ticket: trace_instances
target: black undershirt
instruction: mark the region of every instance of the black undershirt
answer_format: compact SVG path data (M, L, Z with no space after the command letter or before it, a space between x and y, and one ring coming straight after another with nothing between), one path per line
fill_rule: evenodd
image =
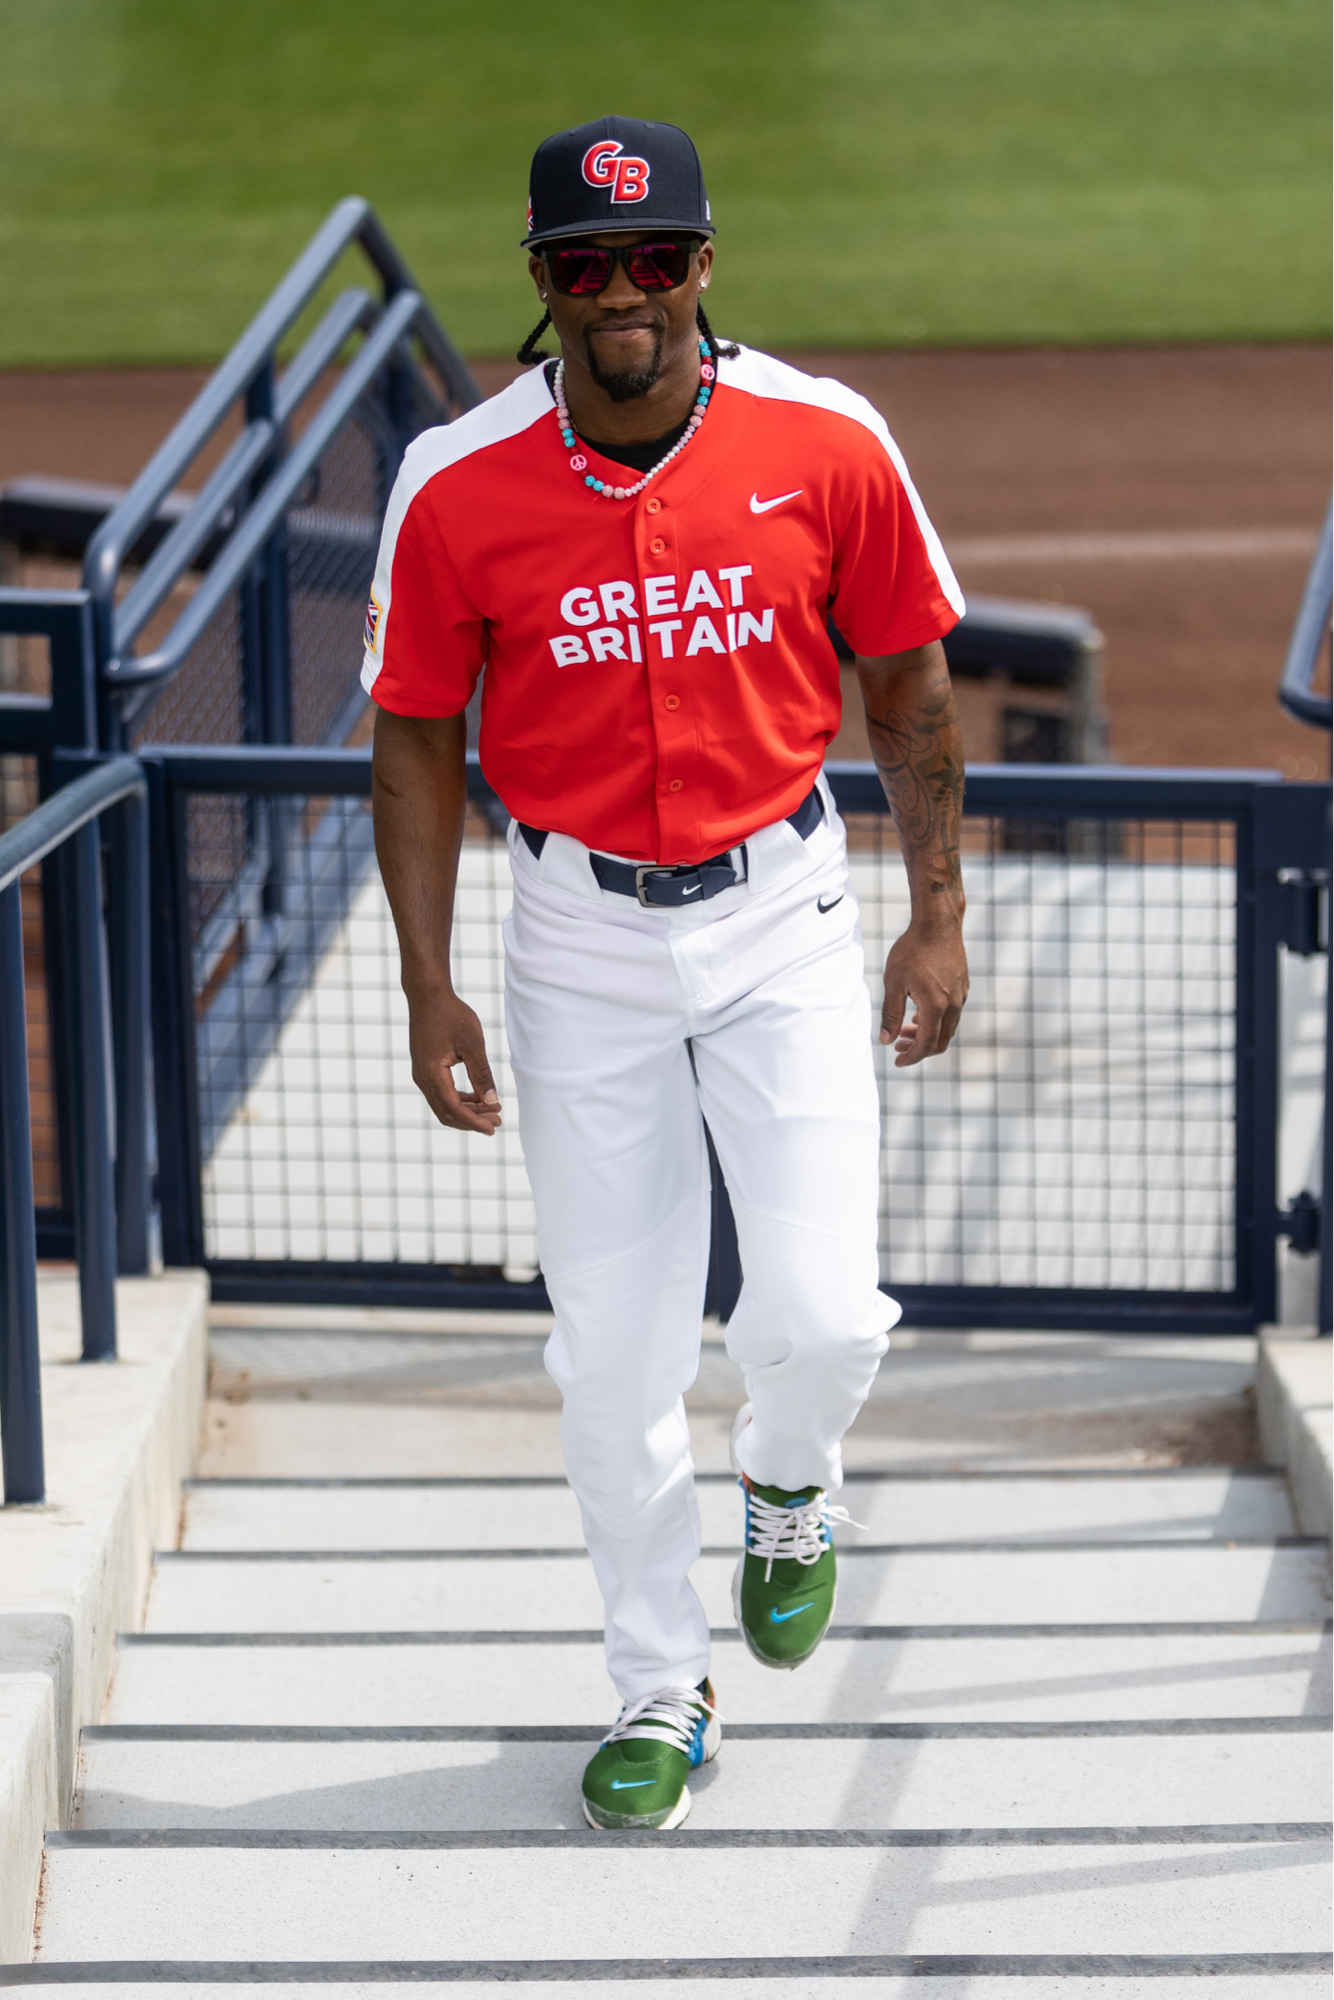
M678 425L658 439L636 443L605 443L580 435L587 448L616 463L623 464L642 474L651 470L683 437L690 419L689 414Z
M604 443L588 438L582 438L586 446L603 457L631 468L641 474L647 473L670 451L683 436L689 421L689 417L658 439L639 443Z

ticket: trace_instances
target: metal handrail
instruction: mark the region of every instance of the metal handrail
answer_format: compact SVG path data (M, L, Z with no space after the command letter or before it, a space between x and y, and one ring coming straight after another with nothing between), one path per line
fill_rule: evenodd
M403 292L418 290L411 272L388 237L369 203L356 196L340 202L121 500L94 535L85 554L84 583L105 615L111 606L121 568L135 542L238 399L245 395L275 356L280 343L348 248L358 243L381 278L387 308ZM482 397L461 356L430 309L419 302L414 331L451 394L464 409L474 407Z
M272 450L278 426L263 417L248 424L204 485L189 512L168 532L111 617L113 653L121 653L146 625L232 508L238 496Z
M146 779L138 759L122 755L107 761L61 789L0 837L0 894L16 884L23 873L43 860L73 834L111 806L133 794L145 796Z
M415 291L403 291L393 300L338 384L227 543L191 602L160 647L142 658L113 656L102 670L105 681L119 689L151 690L176 672L210 621L244 576L309 473L376 374L409 332L416 330L423 303ZM124 713L128 721L134 710L127 704Z
M1329 730L1334 722L1334 701L1311 691L1317 666L1330 633L1331 610L1334 606L1334 497L1324 518L1319 544L1313 558L1287 652L1279 688L1279 701L1287 713L1303 723Z
M247 481L260 469L286 423L352 334L373 321L376 303L363 288L351 288L334 301L280 381L274 396L274 418L253 418L206 482L189 510L164 539L123 600L115 608L112 621L112 657L121 655L158 609L185 570L224 520Z
M378 309L376 302L364 288L355 287L341 293L280 377L275 392L275 418L280 427L289 420L326 368L333 364L345 343L353 334L370 326Z
M129 1181L121 1171L121 1206L136 1195L145 1213L130 1234L137 1246L147 1241L147 791L145 771L135 758L119 757L76 778L0 838L0 1432L6 1505L39 1503L44 1495L34 1207L26 1024L21 876L62 847L67 865L61 901L65 933L74 1124L74 1212L84 1360L112 1360L116 1354L115 1280L118 1264L116 1170L133 1165ZM120 847L118 987L120 1023L130 1038L123 1055L113 1138L107 958L98 816L115 805L131 809Z
M966 766L965 811L976 816L1018 808L1037 816L1115 816L1127 813L1204 820L1248 805L1258 797L1277 800L1317 790L1290 786L1277 770L1065 765L970 764ZM173 783L210 792L270 796L304 792L313 795L370 796L372 757L371 747L146 743L137 752L144 761L165 766ZM882 782L873 763L830 761L823 766L841 812L885 812ZM473 749L466 758L468 796L481 800L495 796Z

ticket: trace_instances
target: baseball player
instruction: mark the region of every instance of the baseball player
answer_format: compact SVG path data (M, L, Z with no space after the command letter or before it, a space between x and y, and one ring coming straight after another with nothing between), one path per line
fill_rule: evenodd
M841 827L821 766L840 721L840 676L826 627L831 614L855 650L868 723L910 881L913 915L886 964L879 1038L912 1064L948 1046L967 992L958 853L963 761L941 640L963 611L962 596L893 441L876 411L845 387L715 339L702 304L711 277L713 226L695 146L678 127L611 116L544 141L533 160L526 248L545 315L519 357L534 366L498 397L410 445L388 507L367 624L364 684L377 705L373 794L378 855L400 942L414 1078L443 1125L486 1136L502 1119L478 1018L452 987L448 941L465 806L465 708L482 677L480 763L509 812L514 905L505 926L507 1026L543 1273L557 1315L545 1362L563 1397L562 1445L605 1608L608 1669L624 1706L583 1777L584 1814L595 1827L675 1827L689 1812L688 1771L718 1749L707 1618L688 1576L701 1542L683 1394L697 1373L709 1240L708 1121L733 1205L745 1282L726 1339L748 1389L732 1438L746 1513L734 1608L751 1654L781 1670L811 1657L833 1615L841 1440L866 1396L900 1309L877 1285L878 1106L860 931ZM560 353L535 348L550 322Z

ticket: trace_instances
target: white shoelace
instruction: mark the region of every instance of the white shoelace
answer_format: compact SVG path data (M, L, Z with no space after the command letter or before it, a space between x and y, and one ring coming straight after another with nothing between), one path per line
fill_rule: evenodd
M829 1546L831 1529L836 1525L862 1528L842 1506L831 1506L822 1491L812 1501L794 1506L775 1505L745 1487L747 1510L747 1553L766 1559L765 1581L769 1583L774 1560L791 1559L808 1567L817 1562Z
M603 1740L604 1745L629 1738L645 1738L661 1741L688 1755L702 1713L717 1714L714 1704L695 1687L663 1689L624 1706L614 1726Z

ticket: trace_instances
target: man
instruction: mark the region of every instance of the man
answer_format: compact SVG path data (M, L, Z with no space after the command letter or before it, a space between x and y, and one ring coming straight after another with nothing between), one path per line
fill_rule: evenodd
M519 358L552 322L560 357L408 450L387 514L368 622L364 682L377 704L373 790L378 853L400 940L415 1079L443 1125L490 1136L502 1117L477 1017L452 988L448 944L465 802L465 709L483 669L481 767L512 814L513 911L505 926L507 1025L545 1280L557 1315L545 1363L563 1393L562 1444L606 1610L607 1663L624 1708L583 1778L584 1813L593 1826L675 1827L687 1816L687 1772L718 1748L706 1617L687 1575L701 1545L683 1395L697 1370L708 1248L707 1119L732 1199L745 1282L726 1340L749 1389L732 1444L747 1511L734 1608L752 1654L785 1669L811 1656L834 1611L829 1492L841 1485L840 1442L867 1393L900 1309L877 1288L878 1108L862 947L841 826L820 769L841 714L829 615L854 647L871 736L910 878L913 918L887 962L879 1039L912 1064L948 1046L967 992L958 855L962 754L940 638L963 611L958 587L881 418L850 390L715 340L701 303L711 275L713 227L694 145L677 127L610 117L545 141L533 159L527 248L545 316Z

